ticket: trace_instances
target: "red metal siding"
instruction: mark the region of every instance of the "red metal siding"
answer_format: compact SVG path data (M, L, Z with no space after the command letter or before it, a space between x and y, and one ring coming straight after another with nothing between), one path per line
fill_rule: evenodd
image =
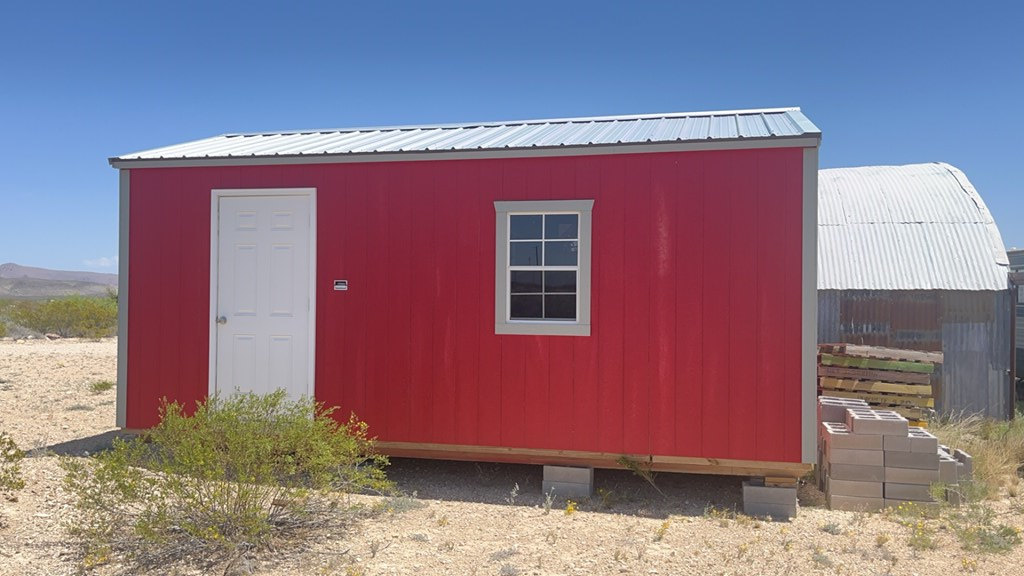
M382 440L800 462L801 248L802 149L772 149L598 156L290 166L142 169L131 172L130 293L128 427L141 428L156 423L159 398L193 401L205 395L208 374L210 195L211 188L315 187L317 191L317 279L316 393L319 400L356 412ZM494 200L594 198L591 337L494 335ZM330 289L334 278L351 282L347 293Z

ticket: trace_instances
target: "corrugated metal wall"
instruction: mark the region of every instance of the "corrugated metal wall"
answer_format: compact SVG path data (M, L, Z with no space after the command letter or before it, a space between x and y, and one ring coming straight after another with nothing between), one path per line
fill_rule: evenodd
M945 364L935 378L937 407L940 412L981 413L1003 419L1009 416L1012 396L1009 374L1010 363L1011 297L1009 291L914 291L818 290L819 312L818 339L821 343L841 342L943 352Z

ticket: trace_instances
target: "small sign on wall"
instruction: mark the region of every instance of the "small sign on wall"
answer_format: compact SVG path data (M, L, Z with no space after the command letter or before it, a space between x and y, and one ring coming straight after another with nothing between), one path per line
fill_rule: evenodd
M334 280L334 291L348 291L348 280Z

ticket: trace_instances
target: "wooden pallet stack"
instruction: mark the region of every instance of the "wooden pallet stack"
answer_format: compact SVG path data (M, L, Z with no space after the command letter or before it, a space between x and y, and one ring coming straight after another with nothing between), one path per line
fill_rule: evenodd
M912 426L925 426L934 413L935 402L932 385L932 377L936 366L944 361L941 353L849 344L820 344L818 359L818 389L820 394L835 397L865 400L871 407L897 412L909 420Z

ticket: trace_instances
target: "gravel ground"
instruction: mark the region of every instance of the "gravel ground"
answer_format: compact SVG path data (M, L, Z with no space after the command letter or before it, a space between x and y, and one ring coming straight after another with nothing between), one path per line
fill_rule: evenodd
M999 575L1020 573L1024 552L1020 545L1005 555L963 549L946 521L932 520L934 550L910 547L911 532L893 513L869 514L824 510L819 493L810 488L802 488L800 516L791 522L767 522L732 513L740 504L741 478L659 473L655 487L625 471L598 470L594 476L599 493L569 515L562 499L545 511L540 467L394 459L388 475L407 493L417 496L385 502L392 511L361 522L345 534L322 534L303 547L266 552L227 571L236 574L393 574L568 575L601 574L947 574L972 573ZM116 341L0 341L0 426L31 454L22 465L27 486L10 499L0 499L0 575L82 573L75 548L66 538L61 525L74 519L69 500L62 490L58 455L79 457L108 445L114 434L114 390L94 393L91 383L115 380ZM1024 498L1006 496L990 505L998 522L1024 528ZM166 566L163 574L199 574L187 566ZM372 505L382 503L383 497L357 496L356 500ZM91 573L114 574L123 566L102 566Z

